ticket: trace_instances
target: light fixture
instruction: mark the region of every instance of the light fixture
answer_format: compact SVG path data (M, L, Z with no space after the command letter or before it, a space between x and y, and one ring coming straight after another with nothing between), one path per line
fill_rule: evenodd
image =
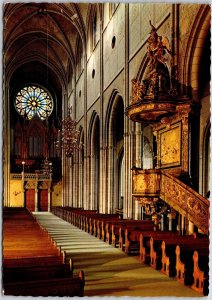
M51 177L52 173L52 162L50 162L47 158L47 156L43 162L42 167L42 173L47 176L50 177Z
M23 175L24 173L24 171L25 161L22 161L23 171Z
M75 150L79 150L79 148L80 148L78 143L79 135L80 131L76 130L76 126L77 122L71 119L71 108L68 108L68 116L62 120L62 130L58 132L58 139L56 143L56 148L59 152L61 147L63 149L66 156L67 157L71 157L73 154Z

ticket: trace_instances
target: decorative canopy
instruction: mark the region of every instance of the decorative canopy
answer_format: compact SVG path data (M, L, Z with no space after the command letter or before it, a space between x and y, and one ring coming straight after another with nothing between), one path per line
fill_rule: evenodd
M51 115L53 108L53 102L48 92L39 86L31 85L23 88L19 91L15 99L15 107L17 111L21 116L25 117L30 120L36 115L42 120L44 120Z

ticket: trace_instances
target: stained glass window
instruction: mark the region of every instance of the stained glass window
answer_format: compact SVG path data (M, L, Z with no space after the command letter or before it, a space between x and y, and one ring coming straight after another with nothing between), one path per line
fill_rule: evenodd
M20 90L17 95L15 101L15 105L16 109L20 115L26 117L30 120L31 119L37 114L40 119L43 120L47 118L52 113L53 107L53 102L49 93L42 88L41 87L32 85L33 86L27 86Z

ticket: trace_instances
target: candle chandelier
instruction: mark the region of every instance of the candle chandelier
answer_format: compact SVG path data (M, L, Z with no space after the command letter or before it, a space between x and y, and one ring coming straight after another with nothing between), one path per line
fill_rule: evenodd
M66 156L66 157L70 157L73 155L74 151L79 149L79 145L78 141L80 132L77 129L76 131L76 126L77 122L71 119L71 108L68 108L68 116L62 120L62 130L58 132L58 139L56 143L56 148L59 152L61 148L62 149L63 149Z
M42 169L42 173L47 176L50 176L52 173L52 162L50 162L46 157L44 161L43 160Z

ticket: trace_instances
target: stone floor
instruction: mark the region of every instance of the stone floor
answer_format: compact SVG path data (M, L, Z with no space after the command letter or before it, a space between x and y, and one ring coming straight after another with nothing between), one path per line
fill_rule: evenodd
M48 212L38 212L33 214L43 227L47 229L49 233L56 242L66 253L68 258L72 258L74 262L74 273L78 273L81 269L85 271L85 296L135 296L162 297L166 296L183 297L191 297L192 299L203 296L188 287L182 285L175 280L166 276L146 265L140 263L137 256L130 256L93 236L83 231Z

